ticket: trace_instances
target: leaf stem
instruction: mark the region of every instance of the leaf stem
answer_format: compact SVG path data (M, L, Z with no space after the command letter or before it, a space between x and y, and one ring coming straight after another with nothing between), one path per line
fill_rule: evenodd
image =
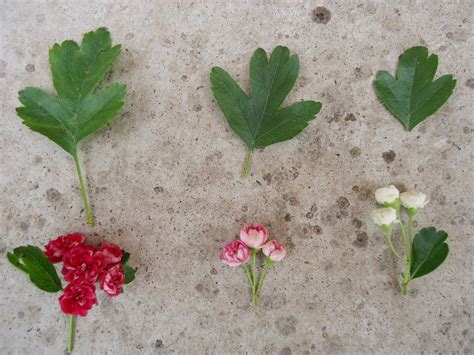
M248 175L250 171L252 164L253 148L249 148L249 149L246 156L243 169L241 176L242 178L246 178Z
M72 353L74 345L75 326L76 315L70 315L70 329L68 347L68 352L71 353Z
M92 214L87 195L87 193L86 189L82 175L81 168L78 156L76 150L73 155L80 184L81 192L83 199L85 207L85 211L88 221L89 226L93 227L94 225L94 218Z

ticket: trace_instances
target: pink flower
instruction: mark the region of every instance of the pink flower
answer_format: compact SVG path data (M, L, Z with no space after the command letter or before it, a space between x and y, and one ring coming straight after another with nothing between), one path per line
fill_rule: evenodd
M268 231L263 225L259 224L253 224L251 225L245 225L243 229L240 232L240 239L249 247L255 249L260 249L266 242L268 238Z
M282 244L276 240L270 240L263 246L262 250L263 254L270 258L273 261L281 261L286 255L286 250L283 244Z
M96 281L105 269L105 262L103 256L98 253L96 253L93 247L88 245L83 245L71 249L64 255L62 272L66 281L72 282L77 281L82 281L92 283Z
M125 275L122 269L122 264L118 263L111 267L105 272L101 275L100 280L100 288L107 294L112 297L120 294L125 280Z
M248 261L250 257L250 253L248 248L246 244L239 240L234 240L226 243L226 244L222 251L220 252L219 257L222 262L228 265L233 267L242 265Z
M98 251L97 254L100 254L103 258L106 265L107 266L115 264L121 261L121 260L123 253L119 246L118 246L114 244L104 243Z
M61 262L65 253L66 253L71 249L78 246L82 245L85 239L85 236L79 233L74 233L63 236L59 236L54 240L49 241L45 248L45 255L48 256L50 263L56 263Z
M88 283L74 282L69 284L68 284L64 290L64 293L59 297L59 301L61 309L64 313L73 315L86 316L88 312L97 302L95 291L95 285Z

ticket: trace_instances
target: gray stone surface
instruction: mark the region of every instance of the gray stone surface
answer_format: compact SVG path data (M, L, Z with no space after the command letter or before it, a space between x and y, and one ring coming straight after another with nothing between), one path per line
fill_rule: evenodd
M1 253L25 243L40 244L68 231L88 232L92 241L114 240L132 253L131 263L139 268L136 282L126 288L126 294L114 299L103 297L87 318L78 320L76 354L227 353L402 354L473 353L473 270L472 136L473 128L472 1L405 1L401 2L364 1L160 1L49 1L1 1L0 110ZM111 30L114 43L123 43L124 51L109 80L128 84L125 111L111 125L82 144L80 151L98 226L87 228L72 159L47 139L28 130L15 115L18 91L27 85L52 90L47 55L52 44L67 39L80 40L83 33L105 25ZM259 45L269 51L280 43L301 56L301 75L287 102L311 98L323 102L322 112L297 139L256 152L251 177L243 181L239 177L245 153L244 144L232 133L212 98L208 77L212 65L223 66L248 89L248 61ZM432 200L418 220L420 226L435 225L450 232L451 254L444 266L430 276L414 282L410 298L400 296L396 283L401 268L394 263L382 235L368 218L374 206L372 191L390 182L427 193ZM0 354L64 354L66 346L68 319L60 313L55 295L39 292L2 257L0 263ZM437 114L408 134L375 97L372 83L377 69L395 70L398 56L404 49L421 43L440 56L439 74L453 73L458 81L455 93ZM221 265L216 256L224 242L236 236L243 222L266 223L272 236L285 242L289 250L288 258L271 270L264 286L260 310L249 306L250 295L242 271ZM327 8L328 12L312 15L317 6Z

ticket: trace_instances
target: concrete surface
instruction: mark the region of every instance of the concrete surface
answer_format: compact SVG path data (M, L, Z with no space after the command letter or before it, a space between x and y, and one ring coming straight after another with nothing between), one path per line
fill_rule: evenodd
M473 354L473 267L472 138L473 130L472 1L365 2L361 1L176 1L68 1L1 1L0 83L1 253L25 243L42 244L62 233L77 231L88 233L94 242L115 241L132 253L131 264L139 268L137 279L118 299L100 298L100 305L78 322L76 354L226 353L279 354ZM47 57L51 44L68 39L80 40L83 33L105 25L111 30L114 43L123 43L124 51L109 80L128 84L125 111L114 123L82 144L80 151L98 226L87 228L72 159L46 138L28 131L15 115L18 90L28 85L52 89ZM222 65L248 89L248 61L259 45L269 51L280 43L301 56L301 75L287 102L311 98L323 102L322 112L297 139L256 152L251 177L243 182L239 177L245 153L244 144L232 133L212 98L208 76L212 65ZM368 218L374 206L372 191L391 182L426 192L432 199L419 219L419 226L433 225L448 231L451 254L444 266L429 277L414 281L411 298L400 296L396 283L400 268L394 263L382 235ZM376 98L372 84L377 69L395 70L398 56L404 49L421 43L440 56L439 74L453 73L458 81L455 93L436 115L407 134ZM55 296L38 291L2 257L0 261L0 354L60 354L65 352L68 321L60 312ZM272 236L286 242L289 257L271 270L264 286L261 309L253 310L243 271L221 265L216 256L225 241L236 237L243 222L266 223ZM327 8L332 16L312 15L317 6Z

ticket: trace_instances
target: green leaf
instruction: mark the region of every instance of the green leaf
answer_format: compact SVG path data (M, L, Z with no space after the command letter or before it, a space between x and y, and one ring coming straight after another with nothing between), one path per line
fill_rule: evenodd
M378 97L389 111L401 121L407 131L411 131L414 127L433 114L444 104L451 95L456 83L452 75L445 75L433 81L438 65L438 56L434 54L428 56L428 49L424 47L418 46L407 49L400 57L397 72L395 78L386 71L379 71L376 76L375 85L376 93Z
M415 235L413 243L413 260L410 272L412 279L423 276L433 271L444 262L448 255L449 251L448 244L444 242L448 236L446 232L441 230L437 231L433 226L429 228L423 228Z
M93 225L93 220L82 179L77 153L77 146L80 141L103 127L117 116L124 104L126 86L122 84L114 84L101 88L96 88L119 55L122 47L118 45L112 47L110 34L106 28L99 28L98 30L85 34L80 47L76 42L69 40L65 41L61 44L55 44L49 52L49 58L53 81L58 96L49 94L38 88L28 87L19 92L19 99L23 106L16 108L17 114L29 128L49 138L74 157L79 176L89 224Z
M122 250L123 256L122 254L121 262L124 266L127 263L130 257L130 253L129 253L124 250Z
M293 104L285 108L279 108L293 87L297 78L299 70L299 60L297 55L290 55L288 48L279 46L273 50L269 61L265 51L260 48L255 51L250 62L250 79L251 93L249 97L238 85L226 71L218 67L212 68L210 78L215 99L232 129L247 145L250 152L255 148L267 146L293 138L302 131L321 109L321 103L313 101L304 101Z
M16 267L27 273L29 276L31 281L40 289L47 292L57 292L62 290L61 282L57 274L55 267L51 264L46 256L40 248L29 245L20 247L14 249L13 253L7 253L8 260Z
M135 278L135 275L136 269L134 269L128 265L122 265L122 268L124 272L125 276L125 284L131 283Z

